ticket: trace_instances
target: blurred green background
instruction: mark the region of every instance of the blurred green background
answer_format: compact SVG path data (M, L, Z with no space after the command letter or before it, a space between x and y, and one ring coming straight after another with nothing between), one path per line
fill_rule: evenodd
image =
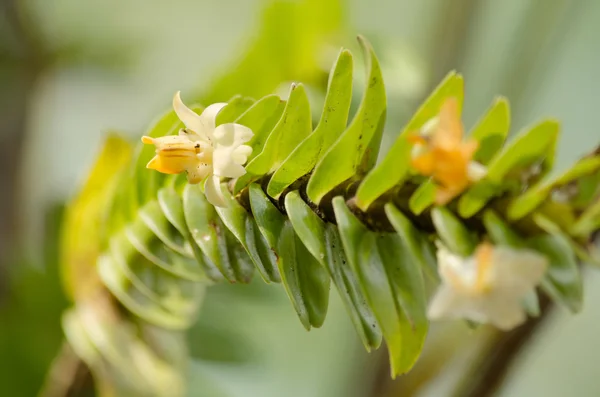
M2 396L34 396L41 389L49 365L61 346L60 313L68 304L59 284L56 240L62 205L76 190L107 132L115 130L137 140L154 117L166 109L175 90L206 103L226 100L237 93L256 97L273 92L285 95L291 81L307 82L313 105L313 117L318 117L330 66L341 45L356 49L354 37L360 33L371 39L382 64L389 100L386 142L390 142L429 91L452 68L464 74L466 82L464 124L471 127L497 94L506 95L512 104L513 132L546 115L559 119L563 126L557 171L599 143L600 134L596 119L600 88L600 2L592 0L424 0L420 1L398 0L173 0L169 2L134 0L4 0L0 1L0 309L0 384ZM388 378L385 351L365 354L334 291L325 326L307 333L300 325L280 286L267 286L258 280L249 286L217 286L210 289L199 323L189 333L192 356L190 396L288 396L292 397L405 396L432 361L424 358L414 374L392 383ZM597 342L600 324L593 307L600 302L600 277L586 272L586 300L584 312L574 317L560 310L553 313L512 370L500 396L600 396L600 346ZM435 328L425 355L429 358L443 355L444 347L460 340L467 354L480 337L463 327ZM471 354L460 355L443 368L437 380L418 388L416 396L445 396ZM358 75L354 95L360 95L362 79Z

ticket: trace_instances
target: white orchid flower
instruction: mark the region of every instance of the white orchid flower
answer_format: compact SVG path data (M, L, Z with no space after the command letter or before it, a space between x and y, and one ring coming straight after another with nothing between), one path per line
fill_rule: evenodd
M548 265L547 258L531 250L517 250L501 246L493 246L488 243L482 243L472 257L463 258L454 254L441 245L437 253L439 273L443 281L430 304L428 312L429 319L454 318L468 319L480 323L489 323L503 330L510 330L525 321L526 315L522 303L524 298L541 280Z
M246 173L244 166L253 149L249 146L244 144L252 138L253 134L249 128L239 124L229 123L216 126L216 117L226 103L217 103L209 106L199 115L185 105L182 101L178 91L173 98L173 108L179 118L184 124L186 128L180 130L178 136L170 136L155 138L144 136L141 140L147 144L154 144L156 148L156 156L148 163L147 168L154 169L160 172L170 174L176 174L186 171L189 183L196 184L204 181L204 190L207 198L213 205L222 207L226 205L220 187L220 178L238 178Z

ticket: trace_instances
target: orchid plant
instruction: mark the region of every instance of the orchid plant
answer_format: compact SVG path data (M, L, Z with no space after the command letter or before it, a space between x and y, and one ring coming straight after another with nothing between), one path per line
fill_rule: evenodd
M385 156L378 156L386 112L385 86L376 55L366 39L360 38L366 64L367 84L359 107L348 124L351 101L353 55L342 48L332 69L320 123L313 129L308 97L302 84L293 84L286 100L271 94L257 100L240 97L207 106L186 106L177 92L170 110L151 127L136 155L101 181L108 187L94 227L77 224L77 204L66 214L66 240L92 231L99 241L94 245L98 282L82 284L78 279L66 284L77 305L64 316L64 329L72 347L102 381L133 395L175 396L184 392L180 354L164 354L164 345L176 345L185 357L180 331L193 325L205 286L219 282L248 283L256 272L266 283L281 283L301 324L307 329L322 326L327 312L330 284L334 285L367 351L379 348L385 340L389 354L392 377L411 371L423 347L431 319L460 319L510 330L538 312L538 290L576 313L582 302L581 263L598 263L600 258L592 240L600 228L600 153L593 153L560 175L550 175L560 125L547 119L525 130L505 144L509 131L508 101L498 98L465 139L462 122L463 78L451 71L413 116ZM127 144L112 140L110 149L97 160L101 163ZM427 293L427 283L436 283L438 290L431 298ZM73 252L64 261L76 262Z

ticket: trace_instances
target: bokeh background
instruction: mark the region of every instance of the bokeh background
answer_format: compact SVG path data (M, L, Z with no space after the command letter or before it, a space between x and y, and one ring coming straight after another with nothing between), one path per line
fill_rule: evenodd
M390 142L429 91L453 68L464 74L466 82L465 125L471 127L498 94L508 97L512 106L513 132L547 115L559 119L564 127L558 151L558 171L599 143L598 110L600 103L600 2L593 0L260 0L85 0L1 0L0 9L0 394L4 396L34 396L41 389L49 366L61 346L60 313L68 304L62 293L58 274L57 241L61 209L84 177L106 133L113 130L138 140L152 120L168 108L173 92L181 89L183 97L208 103L226 100L237 93L256 97L273 92L285 95L291 81L306 82L318 118L330 65L341 45L356 49L355 34L362 34L371 40L382 63L389 101L385 141ZM387 372L385 351L365 354L333 290L329 315L323 328L306 333L299 323L280 286L266 286L259 280L248 286L216 286L210 290L199 323L189 333L193 363L190 369L191 396L288 396L292 397L381 396L446 396L485 336L485 330L471 331L461 325L442 325L433 330L425 354L413 374L391 383ZM584 312L574 317L559 309L553 312L512 369L499 396L600 396L600 321L595 308L600 302L600 277L591 271L585 274L586 299ZM362 76L356 76L355 96L360 95Z

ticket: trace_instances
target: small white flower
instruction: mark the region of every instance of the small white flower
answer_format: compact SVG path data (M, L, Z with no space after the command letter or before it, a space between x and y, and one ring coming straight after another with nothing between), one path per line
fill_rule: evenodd
M430 319L450 318L471 320L480 323L489 323L503 330L508 330L522 323L527 318L522 303L524 298L541 280L548 265L547 258L531 250L517 250L501 246L495 247L488 243L482 243L472 257L463 258L454 254L441 245L437 253L439 271L442 283L429 306L428 315Z
M253 149L249 146L244 144L252 138L253 134L249 128L239 124L229 123L216 126L216 117L226 104L218 103L209 106L199 115L187 107L182 101L178 91L173 98L173 108L177 115L187 128L179 130L179 136L169 136L158 138L143 137L142 142L155 145L157 155L148 163L147 167L165 173L174 174L186 171L189 183L195 184L204 181L205 194L209 202L216 206L226 206L220 187L220 178L238 178L246 173L244 165Z

